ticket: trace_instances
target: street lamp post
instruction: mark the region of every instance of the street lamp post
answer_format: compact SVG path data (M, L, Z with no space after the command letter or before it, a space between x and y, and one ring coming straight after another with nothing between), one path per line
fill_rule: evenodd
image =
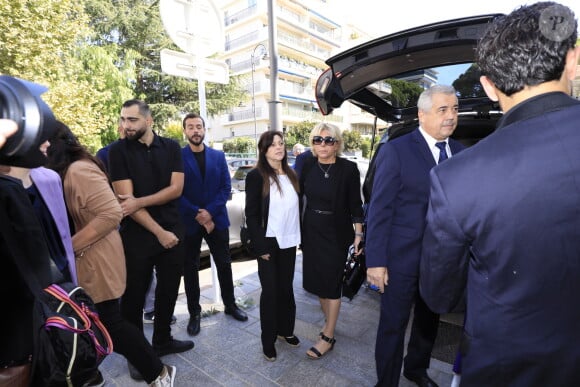
M256 110L255 89L255 83L254 76L256 64L255 62L256 56L256 51L261 47L261 53L258 57L258 60L265 59L267 54L267 50L264 44L260 43L255 46L251 55L251 69L252 91L252 109L254 125L254 134L255 140L256 156L258 156L258 148L257 125Z

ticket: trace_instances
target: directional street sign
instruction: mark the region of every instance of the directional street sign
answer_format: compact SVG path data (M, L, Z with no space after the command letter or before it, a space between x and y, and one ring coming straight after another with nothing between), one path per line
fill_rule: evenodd
M222 14L212 0L161 0L159 5L161 17L164 26L168 34L175 44L183 50L188 53L203 57L208 57L220 51L224 51L224 24Z
M171 75L194 79L202 79L207 82L211 82L225 84L229 83L229 69L227 65L224 61L195 57L194 55L167 49L163 49L160 53L162 71Z

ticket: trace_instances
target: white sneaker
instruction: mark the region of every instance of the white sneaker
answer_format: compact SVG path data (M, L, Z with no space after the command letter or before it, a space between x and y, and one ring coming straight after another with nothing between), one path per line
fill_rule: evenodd
M165 376L163 371L149 386L152 387L174 387L174 382L176 371L176 367L174 366L164 365Z

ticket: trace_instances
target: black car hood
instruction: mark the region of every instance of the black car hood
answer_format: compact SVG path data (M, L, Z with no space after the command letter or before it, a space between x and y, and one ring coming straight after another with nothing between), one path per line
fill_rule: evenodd
M501 14L489 14L440 22L410 29L373 40L352 48L330 58L325 62L331 67L320 76L316 86L316 99L323 114L330 114L334 108L340 107L344 101L348 100L355 105L387 122L397 122L416 117L416 107L395 107L369 87L373 83L405 73L439 66L474 62L476 44L485 31L489 22ZM461 110L472 110L476 108L489 111L497 108L486 98L473 98L460 101Z

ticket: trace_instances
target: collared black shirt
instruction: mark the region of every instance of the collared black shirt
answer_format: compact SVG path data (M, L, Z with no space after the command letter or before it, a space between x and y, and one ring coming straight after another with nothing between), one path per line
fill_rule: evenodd
M112 144L109 151L109 171L112 182L130 179L133 185L133 194L136 198L151 195L170 185L172 172L184 172L180 145L174 140L155 135L150 147L136 140L122 139ZM175 199L165 204L146 208L150 215L160 226L169 231L175 232L182 229L178 209L179 199ZM123 225L121 231L124 241L130 241L135 242L140 250L144 250L150 247L161 247L156 237L136 222L131 217L126 217L123 221Z

